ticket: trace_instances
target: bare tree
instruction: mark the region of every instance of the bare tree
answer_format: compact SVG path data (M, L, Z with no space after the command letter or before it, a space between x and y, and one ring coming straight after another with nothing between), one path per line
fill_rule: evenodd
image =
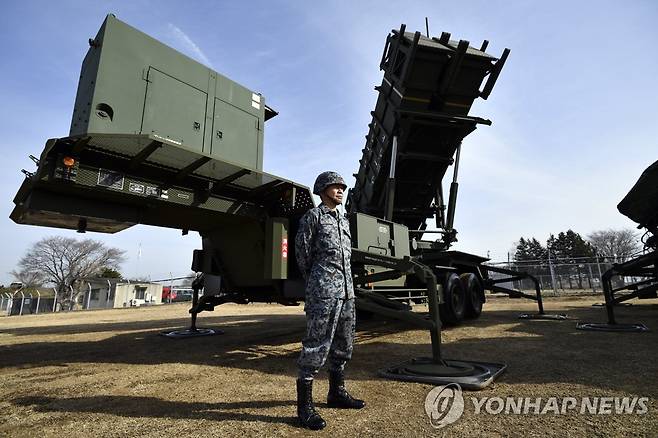
M12 270L10 273L15 280L20 283L26 288L35 288L41 286L44 282L44 277L43 272L39 271L34 271L23 269L18 270Z
M610 229L592 232L588 235L588 239L592 246L596 248L598 255L612 258L617 262L623 262L630 258L641 249L640 239L637 233L631 229Z
M93 276L107 268L116 269L125 259L125 251L119 249L107 247L101 242L90 239L78 240L69 237L54 236L44 238L32 245L18 263L18 268L16 272L22 275L40 275L43 281L53 284L57 290L58 295L68 304L68 308L72 309L81 293L80 283L82 279Z

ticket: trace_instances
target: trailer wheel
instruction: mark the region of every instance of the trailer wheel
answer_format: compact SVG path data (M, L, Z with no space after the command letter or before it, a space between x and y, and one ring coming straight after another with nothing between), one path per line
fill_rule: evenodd
M459 276L464 289L466 298L465 315L466 318L477 318L481 315L484 299L484 290L482 284L475 274L471 273L464 273Z
M439 306L441 320L446 325L456 325L463 321L466 304L466 294L459 276L453 272L447 276L444 288L444 303Z

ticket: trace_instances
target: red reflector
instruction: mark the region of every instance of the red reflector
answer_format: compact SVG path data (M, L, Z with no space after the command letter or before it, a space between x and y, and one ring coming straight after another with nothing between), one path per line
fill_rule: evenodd
M287 258L288 254L288 240L289 239L286 238L282 239L282 245L281 250L282 254L282 258Z

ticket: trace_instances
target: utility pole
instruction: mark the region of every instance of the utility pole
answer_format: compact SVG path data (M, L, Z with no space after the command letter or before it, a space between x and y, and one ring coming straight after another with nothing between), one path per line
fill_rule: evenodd
M168 303L170 303L172 302L173 284L173 275L171 271L170 274L170 288L168 296Z

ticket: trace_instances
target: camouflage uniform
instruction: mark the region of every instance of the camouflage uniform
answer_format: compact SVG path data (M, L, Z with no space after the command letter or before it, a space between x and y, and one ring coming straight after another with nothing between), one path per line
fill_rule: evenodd
M353 285L350 265L351 247L351 238L347 219L336 210L332 212L326 205L322 204L307 212L301 220L295 243L297 261L306 282L305 310L307 319L307 331L302 343L302 349L298 362L300 378L310 380L315 375L328 358L330 371L342 371L347 361L351 358L356 319L355 314Z

